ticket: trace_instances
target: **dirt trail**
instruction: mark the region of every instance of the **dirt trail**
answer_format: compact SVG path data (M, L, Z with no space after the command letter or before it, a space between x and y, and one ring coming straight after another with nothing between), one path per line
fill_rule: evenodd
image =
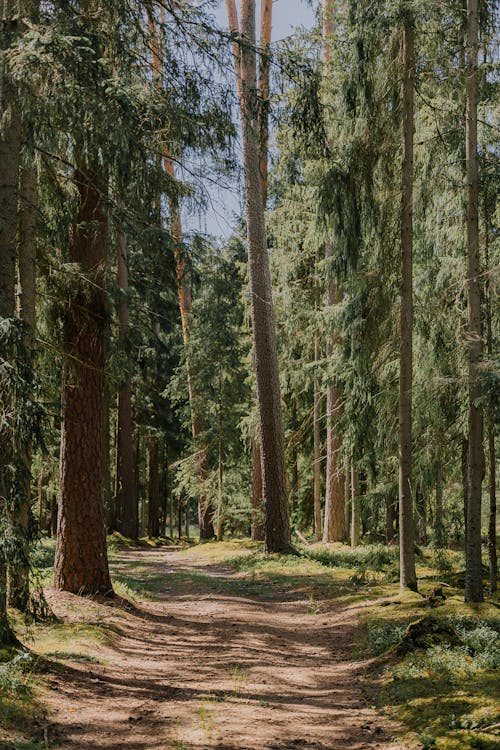
M144 601L129 611L93 603L93 614L118 632L112 644L98 646L99 664L66 662L63 670L50 676L48 741L66 749L107 748L185 750L216 748L220 750L333 750L375 748L398 750L404 746L391 739L394 727L370 707L366 688L370 686L369 661L352 661L352 649L358 626L359 604L341 610L314 612L308 599L290 600L285 591L274 597L251 597L227 593L234 571L219 565L203 565L194 554L164 549L124 551L114 569L143 562L155 579L155 594L161 601ZM57 613L70 619L75 616L75 597L48 592ZM171 573L191 576L189 587L170 586Z

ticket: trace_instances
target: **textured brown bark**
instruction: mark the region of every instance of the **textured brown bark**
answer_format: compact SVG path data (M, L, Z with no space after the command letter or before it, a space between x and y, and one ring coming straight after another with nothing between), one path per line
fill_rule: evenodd
M127 371L118 393L116 479L116 500L118 512L118 527L122 534L130 539L137 539L139 534L138 521L138 503L133 442L133 426L131 376ZM127 237L121 229L118 234L117 253L118 318L119 332L119 340L121 347L126 348L129 326L129 313L127 296L129 285L128 276Z
M466 167L467 197L467 269L468 315L467 353L468 361L468 430L468 478L469 492L467 514L467 535L466 558L465 601L478 602L483 601L481 538L481 500L484 466L483 443L483 417L482 406L478 404L481 394L479 366L483 348L481 325L481 302L478 203L479 198L477 140L478 60L478 0L467 0L466 69L465 73L466 89Z
M467 547L467 524L468 506L469 490L468 467L468 442L467 438L463 438L461 445L461 465L462 487L463 504L464 526L464 551Z
M157 538L160 534L160 485L159 462L159 448L158 441L155 437L148 439L148 536L151 538Z
M286 483L280 388L269 262L262 195L258 118L259 109L257 91L255 43L255 0L243 0L241 24L241 76L242 92L240 106L242 125L249 274L258 406L260 427L263 480L263 491L265 506L265 548L267 552L282 552L290 547L289 513Z
M261 20L259 62L258 93L260 104L259 113L260 171L264 211L267 205L268 181L268 153L269 131L270 87L271 38L272 28L272 0L261 0Z
M55 586L59 589L81 594L108 593L112 591L107 558L103 495L103 465L102 446L105 318L106 302L104 286L104 272L106 257L107 223L100 196L98 172L79 168L74 175L74 182L80 198L79 212L70 238L69 249L69 260L78 266L84 279L68 301L64 321L64 330L66 355L63 372L62 393L62 421L60 467L60 497L58 521L58 534L55 564Z
M5 52L12 40L14 29L13 20L17 14L17 3L10 0L3 2L3 29L0 41L0 110L3 122L0 131L0 318L13 318L15 313L15 266L17 227L18 187L21 139L21 119L16 100L16 94L10 80ZM10 642L13 638L7 619L7 562L3 555L0 558L0 645ZM6 434L0 434L2 444L0 452L0 514L6 515L8 489L4 475L4 467L8 465L12 449L12 436L8 425ZM8 412L12 399L12 394L6 390L0 380L0 402Z
M198 516L200 540L214 538L214 511L211 500L206 491L206 487L209 471L207 450L200 439L205 427L203 416L198 407L199 400L196 385L196 374L193 370L188 357L186 357L187 380L190 405L192 434L197 456L196 462L200 483L200 489L198 503ZM171 219L171 231L174 248L174 257L184 348L188 348L192 311L192 300L190 276L185 256L182 224L178 202L176 196L170 195L168 199ZM162 53L153 11L151 7L147 9L149 31L151 39L153 74L159 85L163 86L162 63ZM167 143L163 143L163 161L165 171L175 179L175 167Z
M400 532L400 586L402 591L406 588L417 591L417 585L414 554L415 536L412 483L412 392L413 338L413 162L414 140L414 71L415 67L413 18L407 18L404 24L402 46L403 68L402 98L403 120L402 196L401 205L401 236L400 367L399 390L399 510Z

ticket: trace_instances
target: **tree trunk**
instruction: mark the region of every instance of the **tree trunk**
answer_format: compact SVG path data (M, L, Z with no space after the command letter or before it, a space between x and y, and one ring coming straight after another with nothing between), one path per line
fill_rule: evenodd
M153 437L148 440L148 534L149 538L157 538L160 534L159 522L160 510L160 486L159 463L159 448L157 438Z
M286 485L284 443L281 413L281 400L269 261L267 246L260 171L260 144L258 124L259 107L257 94L255 42L255 0L243 0L241 26L241 96L240 105L242 126L249 271L258 407L259 414L265 511L265 551L270 552L284 552L290 545L289 511Z
M200 481L200 492L198 500L198 515L200 540L214 538L213 509L211 499L207 493L206 488L209 471L207 449L200 441L205 428L203 414L199 412L196 375L191 366L188 355L186 358L187 380L191 415L192 436L197 456L196 463ZM192 300L190 276L186 262L181 217L177 197L171 193L168 197L171 223L171 232L174 248L174 258L184 347L187 353L192 313ZM147 8L149 32L151 37L153 75L159 85L163 87L163 65L161 45L157 34L154 13L151 8ZM175 180L175 170L167 142L163 146L163 162L165 171Z
M107 558L103 494L103 465L102 446L105 318L106 302L104 286L104 271L106 259L106 217L102 207L99 174L95 171L80 169L75 171L74 182L80 197L79 211L70 240L70 262L76 264L80 271L72 296L67 303L64 324L66 355L63 372L62 389L62 421L60 467L60 496L58 523L58 534L55 565L55 586L59 589L81 594L108 593L112 591Z
M479 366L482 353L480 269L479 244L478 203L479 196L478 181L477 134L478 62L478 0L467 0L466 76L466 170L467 192L467 246L468 332L467 341L469 408L468 421L469 435L468 472L469 497L468 501L465 594L465 600L469 602L483 602L481 539L481 498L484 467L483 442L483 419L482 406L478 403L481 393Z
M355 465L354 460L351 460L351 509L352 513L351 530L351 546L356 547L360 544L360 504L359 477Z
M17 3L12 0L6 0L3 4L3 30L0 39L0 110L3 122L0 128L0 319L13 319L15 314L15 266L16 250L19 172L21 141L21 119L14 88L10 80L5 50L7 50L15 35L15 24L14 20L17 15ZM12 427L7 420L2 419L0 437L2 448L0 455L0 516L5 517L10 509L10 477L9 466L13 456L13 442ZM7 619L7 561L2 543L0 549L0 646L10 642L13 638ZM0 402L8 415L14 405L11 389L0 380Z
M126 372L118 393L117 453L116 500L119 511L119 529L124 536L136 540L139 534L138 521L138 505L133 440L133 426L131 380L130 372ZM126 235L121 229L118 234L117 253L118 318L120 346L126 350L129 326L129 313L127 296L129 284L128 278L127 241Z
M412 489L412 387L413 289L413 161L414 139L414 18L407 18L403 30L403 82L402 86L403 124L402 196L401 207L401 282L400 323L400 368L399 391L399 446L400 458L399 481L400 547L400 586L402 591L406 588L417 591L417 585L414 554L414 544L415 534Z
M216 535L217 541L222 541L223 537L224 518L223 495L223 446L222 423L222 409L219 407L218 434L218 493L217 516L217 531Z

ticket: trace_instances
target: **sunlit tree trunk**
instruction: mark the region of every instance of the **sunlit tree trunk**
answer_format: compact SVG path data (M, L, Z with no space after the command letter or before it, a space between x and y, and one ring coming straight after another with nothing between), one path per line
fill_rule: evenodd
M414 22L412 17L408 17L404 22L402 47L403 63L402 104L403 108L403 150L402 173L401 229L400 367L399 390L399 509L400 531L400 588L416 590L417 586L414 553L414 542L415 536L413 502L412 471L412 369L413 357L412 353L413 325L413 162L414 140Z
M243 148L249 272L258 408L259 413L263 479L263 492L265 507L265 548L267 552L281 552L289 548L290 541L289 514L285 472L284 442L282 425L280 388L269 262L265 224L260 167L259 106L257 85L255 23L255 0L242 0L240 62L241 92L240 104L243 138ZM231 31L231 16L237 14L233 0L227 0Z
M465 73L466 89L466 167L467 197L467 248L468 332L467 339L469 408L468 419L469 434L468 459L468 476L469 492L467 514L467 535L466 560L465 600L469 602L483 601L481 539L481 498L484 467L483 442L483 411L479 401L481 394L479 366L483 348L481 325L481 303L478 204L479 199L477 143L478 58L478 0L467 0L466 69Z

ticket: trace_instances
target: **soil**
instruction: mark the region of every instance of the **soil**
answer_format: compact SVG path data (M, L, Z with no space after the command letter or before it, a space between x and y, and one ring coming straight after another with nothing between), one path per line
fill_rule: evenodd
M288 596L285 590L259 596L228 592L228 582L237 575L231 568L203 563L194 552L159 548L122 550L114 569L142 563L155 575L155 601L144 600L128 607L122 602L86 602L88 618L112 629L113 639L99 643L94 652L99 662L64 660L61 668L49 674L47 695L42 696L50 713L44 732L46 746L79 749L114 748L178 750L211 749L226 750L358 750L372 748L399 750L405 747L394 738L397 728L371 705L377 685L371 660L353 656L360 636L360 615L366 603L336 609L334 600L313 606L304 594ZM46 594L57 615L68 620L82 618L81 598L49 590ZM172 573L185 574L190 586L171 585Z

